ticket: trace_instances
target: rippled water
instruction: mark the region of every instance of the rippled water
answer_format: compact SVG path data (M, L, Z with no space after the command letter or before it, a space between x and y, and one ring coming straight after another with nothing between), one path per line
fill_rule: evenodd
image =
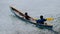
M58 31L58 34L60 34L60 3L59 5L60 1L60 0L1 0L0 3L0 34L57 34ZM23 21L19 19L14 16L13 17L13 13L11 13L9 6L11 6L15 7L19 10L21 10L24 14L24 12L28 12L28 13L31 17L38 18L39 18L40 15L43 15L44 17L45 18L50 17L54 18L54 20L47 23L53 24L53 30L41 29L40 29L36 27L35 26L35 25L27 23L26 23Z

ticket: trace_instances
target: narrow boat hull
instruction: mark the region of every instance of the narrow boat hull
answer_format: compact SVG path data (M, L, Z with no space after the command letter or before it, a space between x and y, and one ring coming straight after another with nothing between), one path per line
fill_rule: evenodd
M16 14L17 13L16 11L15 8L12 7L11 10L13 10L12 12L15 14L16 17L22 20L22 21L28 22L37 26L35 26L42 29L52 29L53 27L52 25L42 25L42 24L38 24L31 21L29 20L27 20L25 19ZM12 8L13 8L13 9ZM14 9L14 10L13 9Z

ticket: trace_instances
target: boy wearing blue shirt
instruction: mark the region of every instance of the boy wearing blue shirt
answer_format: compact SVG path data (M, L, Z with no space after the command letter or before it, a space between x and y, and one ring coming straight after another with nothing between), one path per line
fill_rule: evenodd
M46 19L45 20L41 14L40 19L39 19L35 21L39 24L45 24L43 23L47 20Z

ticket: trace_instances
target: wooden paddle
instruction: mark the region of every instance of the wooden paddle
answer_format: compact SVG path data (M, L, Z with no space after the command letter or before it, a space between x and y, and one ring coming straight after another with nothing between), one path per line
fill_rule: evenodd
M53 21L55 19L53 18L49 17L51 18L46 18L48 22L49 21ZM38 18L34 18L34 20L38 20Z

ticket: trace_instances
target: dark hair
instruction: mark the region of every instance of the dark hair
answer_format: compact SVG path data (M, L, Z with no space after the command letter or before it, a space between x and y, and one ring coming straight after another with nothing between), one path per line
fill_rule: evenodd
M41 15L40 18L43 19L43 15Z
M27 15L27 12L25 12L25 15Z

